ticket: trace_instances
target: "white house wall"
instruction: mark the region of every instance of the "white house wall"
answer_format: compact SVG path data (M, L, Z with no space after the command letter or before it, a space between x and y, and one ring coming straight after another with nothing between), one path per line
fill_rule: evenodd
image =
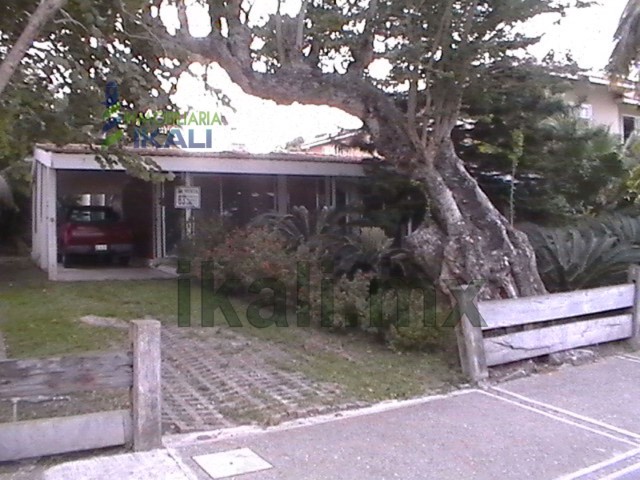
M591 123L595 125L600 125L608 128L611 133L621 135L622 131L621 116L618 103L616 101L613 93L609 91L607 86L602 85L584 84L580 84L572 92L568 92L565 96L568 101L573 104L583 103L591 105L592 109Z

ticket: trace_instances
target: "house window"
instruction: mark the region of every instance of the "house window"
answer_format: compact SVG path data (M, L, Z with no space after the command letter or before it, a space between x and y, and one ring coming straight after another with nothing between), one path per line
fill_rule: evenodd
M329 200L327 196L325 181L324 177L298 176L287 176L287 189L289 197L288 211L292 211L292 207L303 206L310 212L314 212L329 204Z
M578 114L579 118L590 121L591 119L592 121L593 113L593 109L592 105L588 104L582 104L579 108Z
M276 177L267 175L237 175L230 174L222 176L222 215L233 224L240 226L244 226L257 216L275 209Z
M623 140L626 142L633 133L640 129L640 117L628 116L622 116L623 136Z

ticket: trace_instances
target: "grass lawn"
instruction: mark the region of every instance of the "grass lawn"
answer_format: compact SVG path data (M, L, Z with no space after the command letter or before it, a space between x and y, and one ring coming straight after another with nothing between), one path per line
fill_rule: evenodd
M38 357L124 347L128 333L120 330L84 325L77 320L86 315L113 317L125 320L147 317L156 318L165 323L177 323L177 284L175 280L83 282L79 283L50 282L26 259L0 259L0 330L4 336L9 357ZM429 392L448 390L461 381L456 365L456 352L452 342L440 351L432 353L395 353L362 333L337 334L315 328L279 327L255 328L248 323L244 314L246 305L236 300L235 306L244 327L234 330L256 340L274 344L288 353L293 360L277 367L301 372L315 379L339 384L345 392L362 401L372 401L393 398L405 398ZM199 325L199 291L192 291L192 324ZM215 324L229 329L218 309Z

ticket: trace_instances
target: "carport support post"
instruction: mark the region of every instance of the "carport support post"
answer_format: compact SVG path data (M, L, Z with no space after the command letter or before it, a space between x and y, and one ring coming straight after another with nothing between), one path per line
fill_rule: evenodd
M634 284L634 301L632 309L632 329L631 336L628 341L628 343L635 351L640 349L640 265L631 265L629 269L628 276L629 281Z
M460 319L455 328L461 366L464 375L471 379L475 383L479 383L486 379L488 375L482 330L480 325L474 325L467 314L465 306L467 305L477 307L477 300L475 298L468 298L471 289L463 287L457 287L459 294L455 296L459 301L457 307L459 310Z
M160 322L156 320L133 320L130 326L130 333L133 346L133 381L131 393L133 436L133 447L135 451L145 451L162 447L161 407L161 355Z
M56 169L52 166L43 168L45 174L43 179L45 187L44 190L46 196L44 200L46 209L45 214L45 237L46 241L44 246L47 250L47 270L49 280L57 280L58 265L57 258L57 186Z

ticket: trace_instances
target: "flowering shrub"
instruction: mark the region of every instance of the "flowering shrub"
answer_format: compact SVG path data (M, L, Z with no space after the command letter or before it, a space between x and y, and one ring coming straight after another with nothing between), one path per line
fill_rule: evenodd
M288 251L285 239L276 231L261 227L254 227L243 229L236 229L229 233L224 242L203 252L201 256L202 260L213 262L216 281L221 282L229 280L236 283L238 287L246 289L255 281L259 279L272 278L282 281L289 291L295 292L297 263L301 257L297 251Z

